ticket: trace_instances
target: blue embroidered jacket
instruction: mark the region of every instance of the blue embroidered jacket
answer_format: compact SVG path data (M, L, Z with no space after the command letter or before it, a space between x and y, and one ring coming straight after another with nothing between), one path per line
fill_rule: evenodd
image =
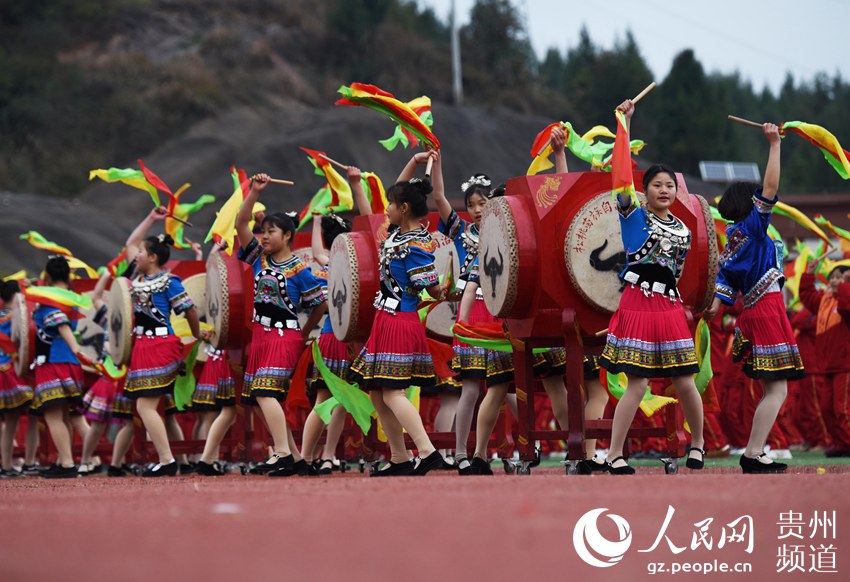
M731 224L727 227L727 244L719 259L719 268L714 295L727 305L733 305L738 292L742 292L745 307L751 307L776 283L780 289L786 280L781 269L783 246L782 241L773 241L767 234L772 209L779 198L768 200L762 196L762 190L758 189L754 195L754 208L743 221Z

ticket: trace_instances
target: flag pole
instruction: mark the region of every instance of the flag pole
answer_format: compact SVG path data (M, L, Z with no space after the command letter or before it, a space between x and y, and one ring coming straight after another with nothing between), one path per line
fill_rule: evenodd
M763 128L763 125L752 121L731 115L727 115L727 119L741 124L753 127Z
M319 158L320 157L332 164L346 171L348 171L350 167L337 161L331 158L324 154L319 154Z
M643 89L640 93L631 100L633 105L638 103L643 97L656 87L656 82L651 82L647 87Z

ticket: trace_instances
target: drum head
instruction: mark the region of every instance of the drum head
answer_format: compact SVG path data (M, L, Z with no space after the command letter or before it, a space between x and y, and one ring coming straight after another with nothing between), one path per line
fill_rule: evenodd
M322 268L320 264L315 261L311 247L302 247L291 250L298 258L303 262L309 266L314 275ZM299 324L302 328L305 326L310 315L310 311L298 309L298 316ZM324 324L325 319L324 315L320 320L317 325L310 333L310 337L318 337Z
M701 302L694 306L694 313L700 313L709 307L713 301L715 293L715 287L719 266L719 257L720 253L717 243L717 236L714 219L711 213L711 208L706 199L699 195L693 194L702 207L704 222L707 232L708 256L708 263L707 267L708 277L705 292Z
M81 310L82 316L77 322L76 334L79 347L86 357L95 362L102 360L105 355L104 348L104 336L106 330L94 322L93 318L98 310L94 308L87 310ZM92 294L89 292L84 294Z
M112 282L107 301L108 317L109 353L116 365L129 364L132 347L133 329L134 324L132 299L130 292L130 280L123 277L117 277Z
M199 318L204 317L206 313L206 273L200 273L182 279L183 285L194 304L198 313Z
M519 284L519 246L514 214L507 198L496 198L487 204L482 218L479 242L479 277L485 303L490 313L497 317L508 317L516 302Z
M564 245L564 255L569 276L575 289L588 305L604 313L611 314L617 309L623 289L619 274L625 267L627 258L622 240L618 213L609 191L597 195L583 205L573 218L568 229Z
M31 306L25 299L23 293L18 293L14 299L12 307L11 335L10 339L17 345L17 357L14 362L15 373L20 377L29 372L34 352L34 324L30 325L32 321Z
M354 241L351 234L346 233L337 236L332 245L330 252L328 288L328 312L336 338L340 341L345 342L351 341L356 338L361 330L357 327L363 323L358 321L361 299L360 294L359 263Z
M426 328L433 335L443 340L451 342L453 338L452 327L455 322L458 306L458 302L442 302L429 313L426 323ZM447 272L449 259L451 256L452 264L452 272L457 276L460 267L457 254L454 250L454 242L439 231L430 233L436 244L435 257L435 268L441 277Z
M213 325L215 331L210 343L217 349L223 349L227 347L229 332L230 306L228 271L225 261L220 252L212 252L207 261L207 271L205 281L205 306L204 310L208 323Z

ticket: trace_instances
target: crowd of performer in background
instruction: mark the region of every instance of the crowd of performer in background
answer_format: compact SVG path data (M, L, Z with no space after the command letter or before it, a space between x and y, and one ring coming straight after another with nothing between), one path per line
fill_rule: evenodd
M134 315L134 344L127 374L116 378L102 365L98 381L86 386L83 368L95 364L81 354L73 309L42 303L32 313L37 333L32 373L16 376L11 353L0 352L0 412L2 419L2 477L74 477L99 473L118 478L134 472L127 460L137 414L156 451L157 461L137 471L148 478L192 472L207 476L223 475L227 468L218 449L236 420L238 405L256 411L270 438L268 459L250 466L250 472L275 477L327 475L341 467L336 454L347 412L343 404L334 409L327 424L315 410L308 415L297 443L284 409L292 376L309 338L327 312L328 250L336 237L351 230L351 222L334 214L314 217L313 258L322 269L314 271L291 251L296 222L286 212L253 213L270 176L257 174L235 220L239 258L254 272L254 307L240 394L236 393L234 361L209 343L216 331L203 331L197 308L179 278L165 269L174 239L150 230L166 216L165 208L154 208L125 241ZM771 212L778 198L780 138L776 125L763 125L769 153L763 184L735 183L728 187L717 207L730 225L721 255L715 300L704 315L710 326L714 401L706 403L693 382L698 368L694 340L676 287L692 240L687 226L670 212L678 187L674 170L655 164L644 174L645 203L627 191L618 194L617 203L627 264L620 276L625 285L620 305L611 319L605 347L600 357L584 357L585 419L614 418L611 439L587 442L578 473L634 474L625 454L652 456L665 445L653 439L625 443L630 426L662 422L636 413L648 386L656 394L675 392L691 432L685 467L698 472L708 457L739 455L743 473L783 472L794 451L821 451L827 456L850 456L850 262L837 260L825 283L817 280L812 266L799 282L799 301L789 308L785 299L781 244L767 236ZM362 347L340 343L326 317L317 341L322 363L311 370L310 395L317 407L331 398L330 376L358 386L368 397L386 436L388 451L376 477L416 475L447 469L462 475L491 475L491 438L503 404L511 415L517 416L513 354L453 341L452 378L438 377L418 309L422 290L436 300L458 302L458 320L471 326L500 322L486 310L478 279L479 225L486 205L505 191L479 172L450 192L463 198L469 221L452 210L443 181L441 151L415 153L387 193L390 232L379 251L380 288L371 335ZM206 361L196 367L197 384L188 409L196 418L192 438L206 441L202 454L174 455L170 444L183 438L173 394L175 382L184 370L183 343L175 332L172 313L185 316L191 335L205 345ZM564 348L534 355L534 369L552 405L541 414L541 423L566 430L568 422ZM460 266L452 296L434 265L435 242L422 223L432 197L440 216L439 230L452 241ZM440 399L439 412L430 429L457 434L453 449L437 450L407 388L420 386L423 398ZM49 257L41 281L51 288L71 289L71 267L64 257ZM1 289L0 333L11 335L11 307L22 298L18 281L4 281ZM109 315L102 299L111 279L107 272L92 293L94 321L106 329ZM45 426L55 449L55 463L41 467L36 460L39 422ZM358 168L350 167L347 176L360 214L371 213ZM619 401L612 400L600 380L603 373L626 374L627 386ZM556 129L550 138L558 173L568 172L563 131ZM93 451L108 435L112 443L111 456L94 456ZM617 108L629 121L636 107L628 100ZM415 176L429 161L434 166L429 180ZM73 456L72 442L82 441L82 456ZM23 459L12 457L15 444L26 449ZM554 452L558 443L545 443L545 452ZM303 326L297 316L303 310L309 314ZM474 451L467 443L474 427Z

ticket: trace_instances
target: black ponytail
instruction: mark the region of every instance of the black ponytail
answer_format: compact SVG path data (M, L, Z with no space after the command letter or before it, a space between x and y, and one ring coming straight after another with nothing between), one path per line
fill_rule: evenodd
M429 212L427 202L428 195L432 193L433 189L429 181L414 178L409 181L399 182L393 185L387 192L387 198L398 206L400 206L404 203L408 204L413 215L418 218L426 216Z
M45 267L45 272L49 278L54 283L63 282L69 285L70 281L70 267L67 259L63 256L53 256L49 258Z
M148 253L156 255L157 259L157 265L161 267L169 260L171 247L174 243L174 239L169 234L163 234L156 236L149 236L144 240Z

